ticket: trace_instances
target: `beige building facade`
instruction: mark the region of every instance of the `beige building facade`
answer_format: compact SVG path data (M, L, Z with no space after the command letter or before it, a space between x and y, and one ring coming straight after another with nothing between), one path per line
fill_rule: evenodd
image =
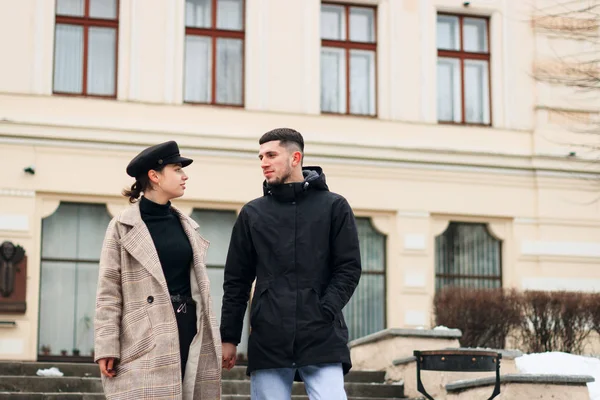
M174 203L199 222L201 232L211 243L208 261L216 307L220 302L223 268L231 227L242 204L262 194L262 177L257 156L259 135L275 127L292 127L305 135L306 165L321 165L331 190L346 196L357 214L364 271L360 285L345 312L353 339L385 328L432 326L431 304L436 291L447 285L600 291L600 213L597 154L580 150L595 138L573 131L573 115L594 116L599 100L583 97L571 90L534 81L534 68L552 63L557 50L577 50L580 42L550 35L534 23L539 12L528 2L501 0L348 0L344 2L307 0L0 0L0 161L0 239L23 247L27 256L25 313L0 312L0 359L72 359L91 356L97 263L107 222L128 204L119 192L133 183L125 173L127 162L145 146L176 139L184 155L193 158L187 193Z

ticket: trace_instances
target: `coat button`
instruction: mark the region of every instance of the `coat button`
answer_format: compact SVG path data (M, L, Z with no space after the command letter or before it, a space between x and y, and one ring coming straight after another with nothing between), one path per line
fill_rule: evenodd
M148 296L147 301L149 304L152 304L154 300L154 297L152 296Z

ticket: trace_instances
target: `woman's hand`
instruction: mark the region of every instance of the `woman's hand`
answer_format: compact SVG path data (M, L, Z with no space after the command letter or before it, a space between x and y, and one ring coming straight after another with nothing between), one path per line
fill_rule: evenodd
M115 377L116 376L115 367L115 358L103 358L98 360L98 364L100 368L101 374L109 378Z

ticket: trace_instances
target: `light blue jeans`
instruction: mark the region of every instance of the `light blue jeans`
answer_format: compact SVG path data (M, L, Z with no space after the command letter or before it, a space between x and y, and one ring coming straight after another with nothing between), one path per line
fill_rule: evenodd
M292 393L292 386L294 377L297 369L304 382L308 396L310 400L347 400L344 385L344 381L342 365L338 364L324 364L314 365L296 368L267 369L254 371L251 375L251 400L290 400Z

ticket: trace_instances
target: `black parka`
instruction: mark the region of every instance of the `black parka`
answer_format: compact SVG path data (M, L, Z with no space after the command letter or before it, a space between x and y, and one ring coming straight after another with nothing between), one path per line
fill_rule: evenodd
M350 353L347 345L348 333L342 312L359 282L361 271L359 244L354 216L351 207L343 197L328 190L324 175L320 167L308 167L303 171L306 181L272 186L263 184L264 196L247 203L242 209L234 226L225 268L224 290L221 325L220 329L223 343L239 344L244 315L252 283L257 278L251 306L250 319L251 330L248 347L248 376L254 369L289 368L326 363L342 363L345 374L351 369Z

